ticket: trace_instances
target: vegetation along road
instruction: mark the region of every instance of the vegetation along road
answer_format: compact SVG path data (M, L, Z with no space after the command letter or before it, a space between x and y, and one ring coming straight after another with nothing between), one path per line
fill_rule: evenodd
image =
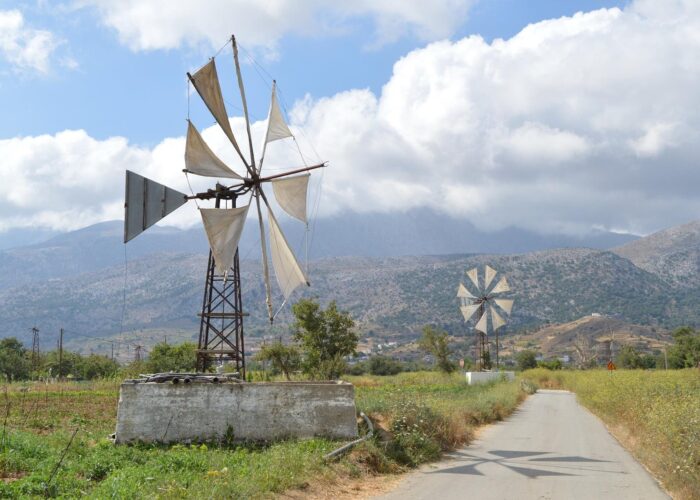
M640 464L610 435L601 421L578 404L574 393L557 390L541 390L532 396L507 420L487 428L472 445L450 454L450 458L408 476L393 493L383 496L384 500L410 498L417 499L461 499L467 496L484 500L513 498L526 499L566 498L571 499L664 499L669 498Z

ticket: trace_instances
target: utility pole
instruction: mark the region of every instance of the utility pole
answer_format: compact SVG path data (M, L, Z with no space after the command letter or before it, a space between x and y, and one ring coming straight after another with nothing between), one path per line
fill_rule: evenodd
M59 371L58 376L59 380L61 380L63 376L62 366L63 348L63 339L64 329L60 327L59 338L58 352L59 356Z
M33 335L32 342L32 352L31 356L32 370L34 373L38 369L39 361L40 350L39 339L39 330L35 325L31 330Z
M142 360L141 355L141 351L143 346L136 344L134 347L134 362L138 363Z
M114 341L110 342L111 346L111 360L114 361Z

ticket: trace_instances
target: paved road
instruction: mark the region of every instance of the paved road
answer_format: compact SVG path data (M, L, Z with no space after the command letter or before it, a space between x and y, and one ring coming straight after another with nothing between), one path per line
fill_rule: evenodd
M600 421L577 403L574 395L566 391L542 390L529 398L511 418L486 429L472 445L449 455L448 459L411 474L392 492L379 498L386 500L422 499L439 500L474 498L479 500L500 499L616 499L652 500L669 498L646 471L607 431Z

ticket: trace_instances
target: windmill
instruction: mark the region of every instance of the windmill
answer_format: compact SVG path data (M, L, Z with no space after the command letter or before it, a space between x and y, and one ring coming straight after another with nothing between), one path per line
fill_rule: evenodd
M293 137L280 109L273 80L266 132L260 156L256 159L236 40L232 35L231 42L235 69L246 127L247 144L239 144L231 127L219 81L215 58L187 77L239 157L243 169L238 173L216 156L192 122L188 119L185 153L185 175L189 174L230 180L230 185L216 184L213 189L187 195L130 171L126 172L125 218L124 242L127 242L190 200L214 200L215 208L199 208L210 247L201 313L197 358L197 369L204 372L213 360L232 361L241 375L245 376L243 321L238 245L249 209L254 204L258 221L262 253L262 269L267 311L271 323L274 318L269 264L271 260L275 277L285 301L301 285L309 286L309 281L283 233L263 188L263 184L270 183L278 206L294 218L307 222L306 201L310 170L324 167L325 163L302 167L265 177L262 172L266 151L271 142ZM263 211L267 212L269 243L266 237ZM245 197L244 204L238 201Z
M480 279L480 274L477 267L465 272L471 283L469 287L460 282L457 292L457 296L460 300L460 309L466 322L476 315L475 329L477 330L476 347L476 356L479 372L490 365L490 354L488 338L489 322L491 326L491 332L496 333L496 363L498 367L498 329L505 325L506 317L510 315L514 300L500 296L511 290L504 275L492 286L497 275L498 271L486 265Z

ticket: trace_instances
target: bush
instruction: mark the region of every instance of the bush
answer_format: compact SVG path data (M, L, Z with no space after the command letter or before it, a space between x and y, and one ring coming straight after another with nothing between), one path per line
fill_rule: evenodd
M518 370L522 371L533 368L537 367L536 353L531 350L524 350L516 354L515 358Z
M374 356L369 361L369 372L373 375L395 375L403 371L401 363L385 356Z

